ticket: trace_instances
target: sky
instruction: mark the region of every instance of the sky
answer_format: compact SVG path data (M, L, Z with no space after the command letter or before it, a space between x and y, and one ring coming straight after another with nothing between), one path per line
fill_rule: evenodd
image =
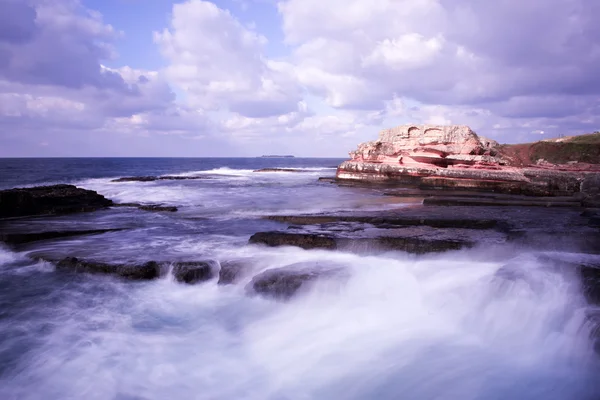
M402 124L466 124L479 134L508 144L600 130L600 41L600 0L220 0L0 0L0 157L102 157L115 156L216 157L285 154L312 157L344 157L361 142L377 139L378 130Z

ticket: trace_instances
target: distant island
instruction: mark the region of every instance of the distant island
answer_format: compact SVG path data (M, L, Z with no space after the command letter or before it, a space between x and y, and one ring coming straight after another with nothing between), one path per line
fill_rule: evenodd
M261 158L293 158L296 156L290 155L262 155Z

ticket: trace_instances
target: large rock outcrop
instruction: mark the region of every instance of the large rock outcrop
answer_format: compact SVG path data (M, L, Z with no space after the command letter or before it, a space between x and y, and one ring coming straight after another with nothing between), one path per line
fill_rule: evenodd
M405 125L381 131L378 140L360 144L357 150L350 153L351 160L342 163L337 169L336 179L376 182L393 182L398 184L428 188L472 189L517 194L544 196L571 195L582 191L582 183L590 181L590 177L600 175L600 166L571 162L567 165L552 165L541 160L532 164L522 165L522 159L518 164L506 145L502 146L492 140L479 136L468 127L459 125L446 126L428 125Z
M113 202L94 191L80 188L72 185L61 184L59 185L35 187L27 188L19 188L0 191L0 218L29 216L51 214L65 214L79 212L93 211L111 206Z

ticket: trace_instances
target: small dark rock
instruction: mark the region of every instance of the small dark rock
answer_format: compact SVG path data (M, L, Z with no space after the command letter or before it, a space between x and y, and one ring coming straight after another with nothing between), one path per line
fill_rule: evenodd
M81 260L75 257L68 257L59 261L56 265L57 269L61 270L65 270L95 274L102 274L115 275L126 279L135 280L151 280L160 277L160 265L153 261L147 262L143 264L109 264L88 260Z
M256 233L250 237L249 242L251 244L264 244L271 247L282 246L286 245L299 247L305 249L313 249L320 248L332 250L338 248L334 238L329 236L314 234L289 233L285 232L270 231L272 232L260 232Z
M111 182L147 182L167 180L191 180L208 179L207 177L199 176L139 176L137 177L124 177L116 179L111 180Z
M212 279L216 274L219 268L219 264L216 261L210 260L205 261L191 262L178 262L173 264L173 275L178 282L193 284L206 281Z
M166 206L151 204L144 205L139 203L120 203L118 204L114 204L115 207L130 207L137 208L141 210L152 212L174 212L178 211L178 208L174 206Z
M244 269L248 269L248 265L244 261L240 260L233 261L225 261L221 263L221 268L219 272L219 276L218 285L227 285L236 283L241 277L243 275Z
M19 188L0 191L0 218L55 214L65 214L79 212L86 212L93 211L111 206L112 202L96 192L91 190L82 189L72 185L63 185L45 186L26 188Z
M313 263L299 263L284 267L266 270L253 278L246 288L248 292L258 294L265 297L269 297L281 300L288 300L299 293L302 289L306 289L317 280L323 278L343 277L343 267L329 264Z
M154 181L158 180L158 177L154 176L141 176L137 177L124 177L116 179L114 179L110 182L145 182Z
M143 205L139 207L137 207L141 210L153 212L174 212L178 211L178 208L174 206L170 206L150 205Z
M292 172L296 173L305 172L311 172L308 170L301 169L285 168L265 168L256 170L252 171L254 172Z

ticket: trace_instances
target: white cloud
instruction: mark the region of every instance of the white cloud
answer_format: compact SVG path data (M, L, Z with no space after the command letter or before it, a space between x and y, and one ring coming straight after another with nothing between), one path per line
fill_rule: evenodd
M192 106L210 110L228 110L247 117L268 117L285 114L296 109L298 104L302 100L300 88L296 82L290 65L284 62L268 59L264 54L265 37L243 25L228 11L219 8L214 4L207 1L190 0L174 6L170 27L154 34L155 41L170 64L167 69L167 76L185 91Z

